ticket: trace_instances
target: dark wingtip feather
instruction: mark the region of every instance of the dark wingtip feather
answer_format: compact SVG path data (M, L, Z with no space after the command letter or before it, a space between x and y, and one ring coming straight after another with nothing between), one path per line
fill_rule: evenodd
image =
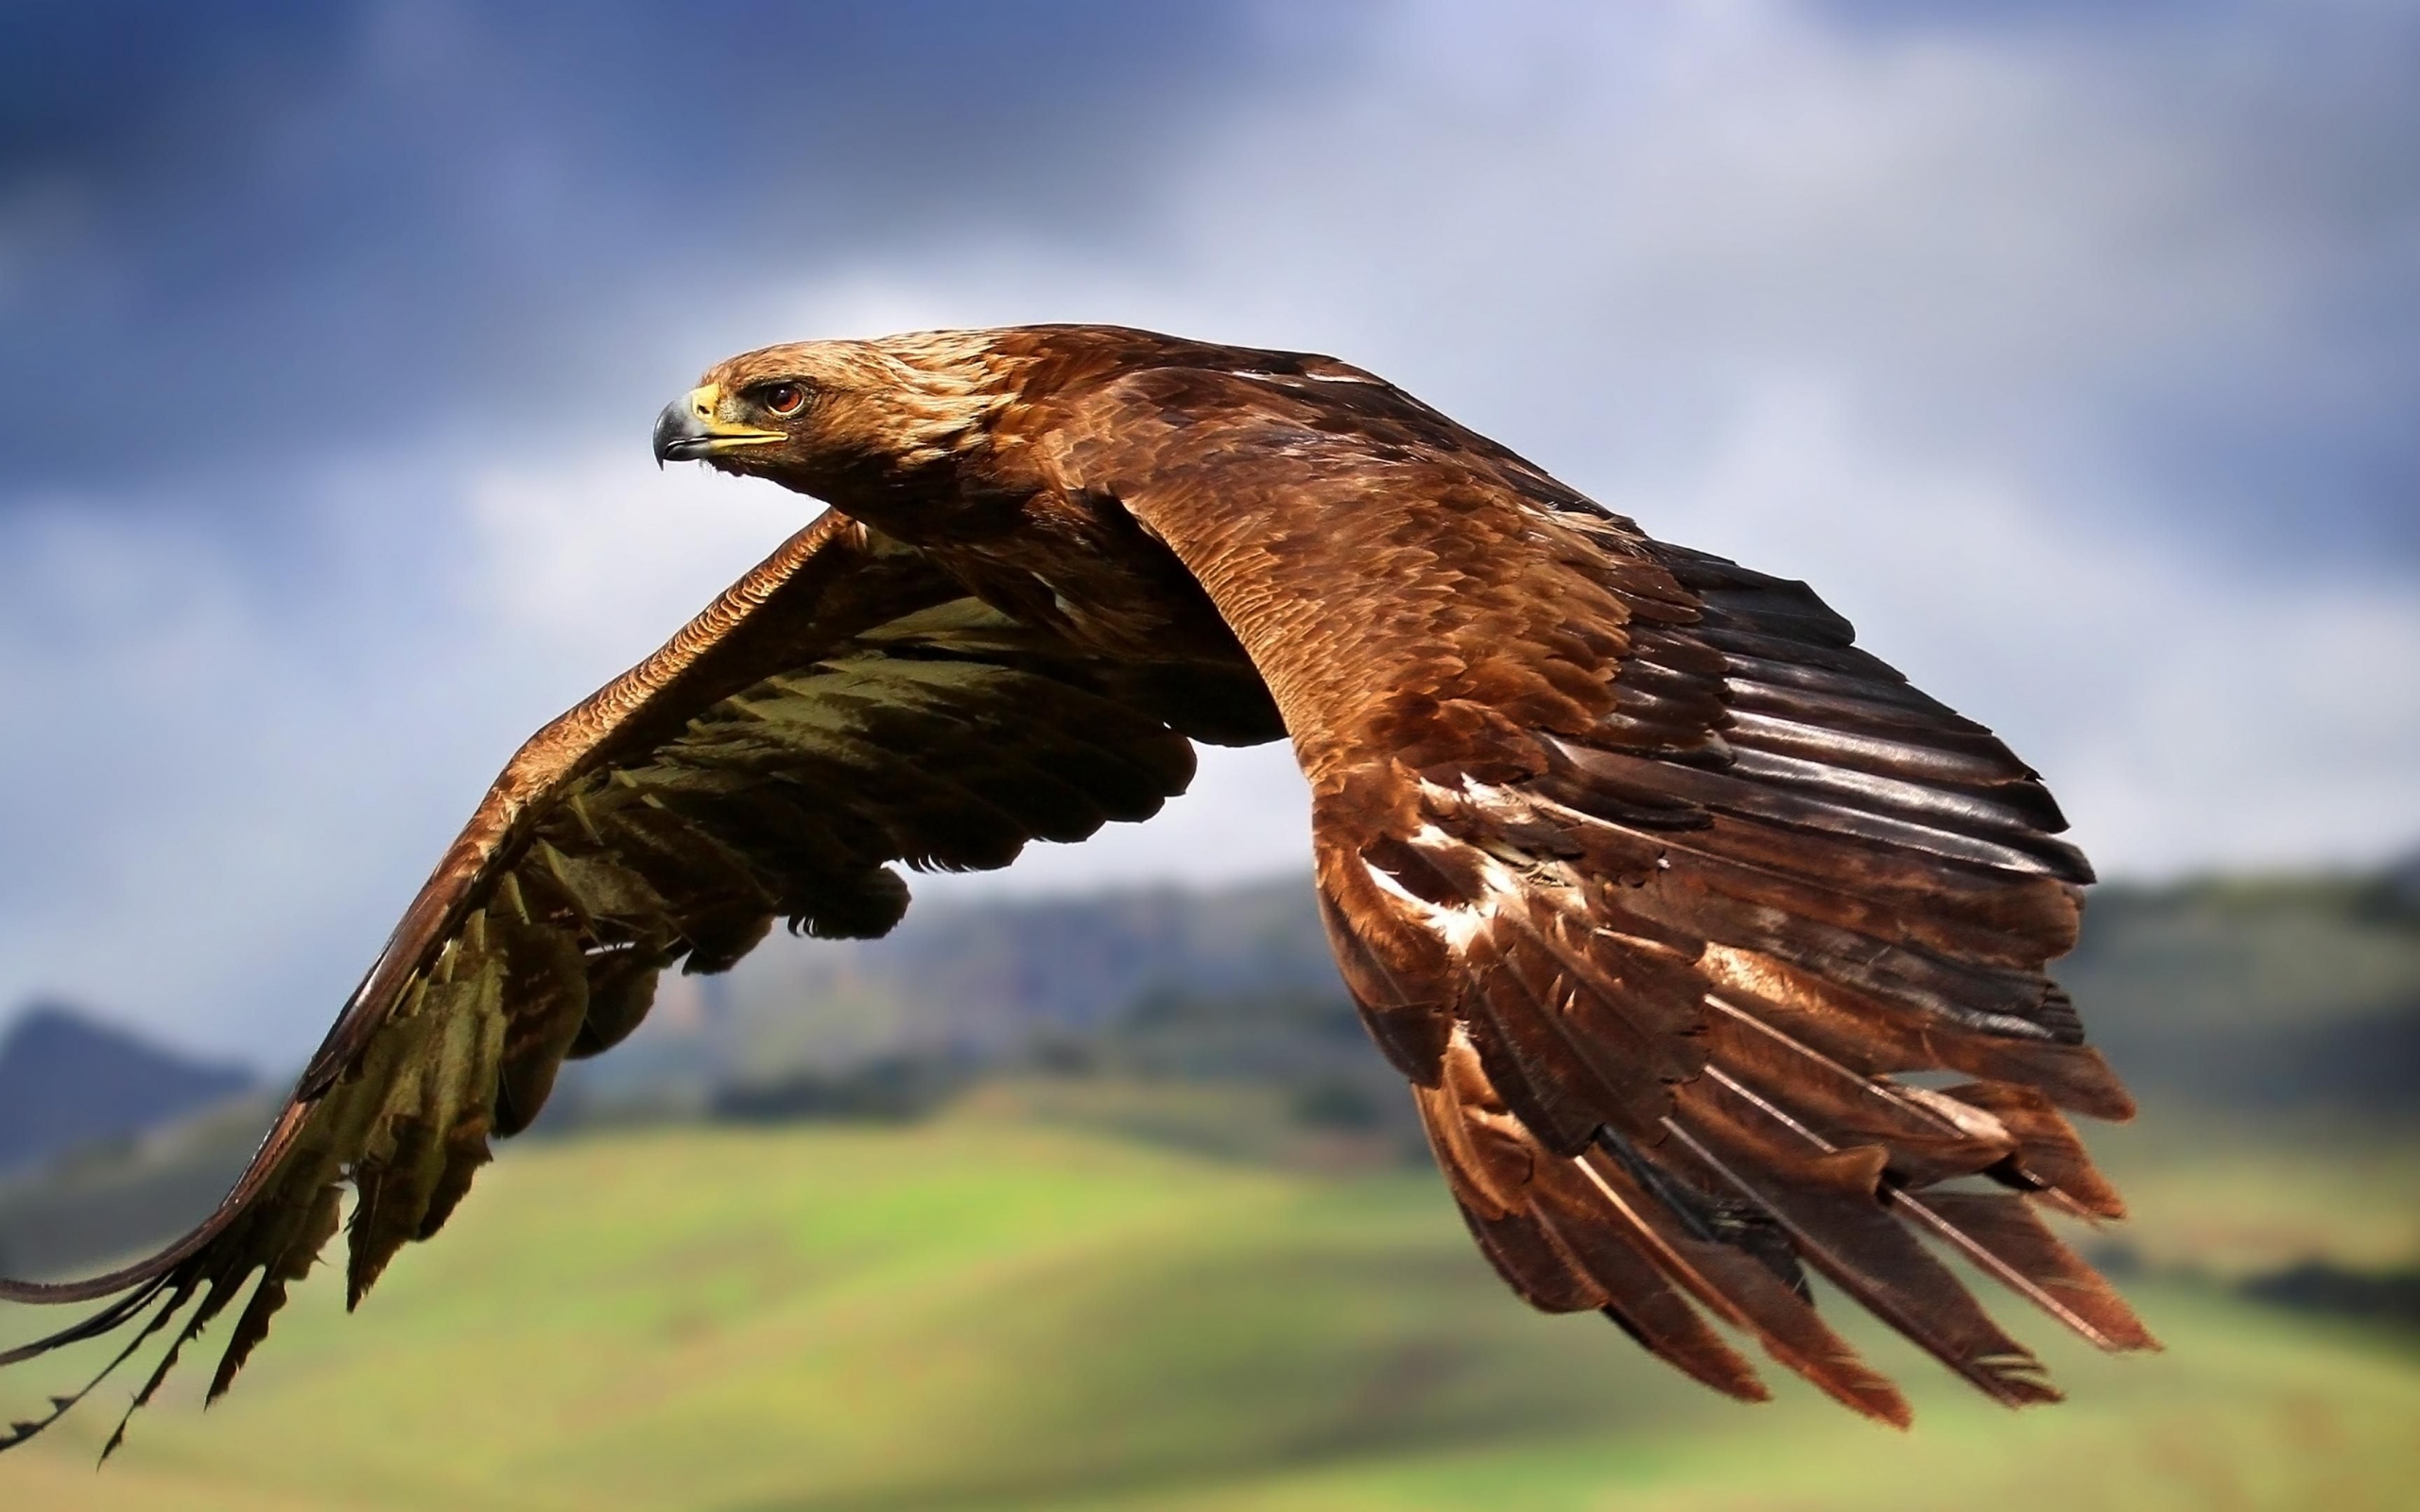
M2006 1194L1934 1193L1920 1196L1902 1193L1893 1201L1990 1276L2096 1347L2110 1352L2158 1349L2157 1340L2105 1279L2052 1233L2022 1197Z
M1893 1382L1874 1369L1818 1315L1799 1279L1777 1268L1758 1250L1714 1237L1717 1230L1691 1215L1694 1208L1710 1200L1662 1170L1629 1143L1610 1135L1582 1160L1582 1168L1616 1210L1630 1219L1667 1276L1725 1321L1755 1337L1769 1356L1839 1402L1862 1415L1905 1430L1912 1421L1912 1411Z

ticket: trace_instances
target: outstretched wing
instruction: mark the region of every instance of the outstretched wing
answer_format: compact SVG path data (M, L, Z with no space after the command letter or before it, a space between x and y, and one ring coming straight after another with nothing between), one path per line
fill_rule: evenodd
M1029 839L1080 840L1110 819L1143 819L1184 787L1194 767L1184 711L1134 669L1104 665L985 607L911 550L828 513L744 578L647 661L541 731L515 756L424 888L316 1056L245 1174L207 1221L155 1257L72 1284L0 1281L0 1300L109 1303L74 1327L0 1355L2 1365L122 1329L136 1334L112 1368L157 1332L176 1330L135 1405L158 1387L182 1348L251 1286L211 1383L221 1393L337 1226L342 1187L358 1194L349 1228L349 1299L357 1302L400 1246L436 1233L489 1156L490 1140L524 1129L542 1108L562 1060L604 1051L638 1025L663 971L719 971L743 956L779 918L818 936L880 936L900 917L908 893L888 862L940 868L1000 868ZM74 1403L63 1399L0 1444L27 1437Z
M2058 1108L2124 1119L2131 1106L2043 966L2073 946L2086 868L2044 786L1987 730L1910 687L1806 588L1657 542L1509 453L1361 371L1323 360L1240 353L1234 368L1163 367L1064 396L1028 421L1063 435L1063 486L1119 499L1196 572L1271 686L1312 786L1319 888L1340 967L1374 1038L1412 1083L1438 1160L1480 1247L1517 1293L1546 1311L1601 1310L1656 1353L1719 1390L1754 1399L1765 1389L1708 1318L1752 1333L1774 1358L1860 1412L1904 1422L1906 1402L1815 1315L1803 1268L1818 1271L1983 1390L2010 1404L2053 1398L2037 1361L1988 1316L1934 1251L1954 1252L2105 1349L2152 1344L2118 1297L2040 1222L2039 1208L2114 1217L2120 1208Z

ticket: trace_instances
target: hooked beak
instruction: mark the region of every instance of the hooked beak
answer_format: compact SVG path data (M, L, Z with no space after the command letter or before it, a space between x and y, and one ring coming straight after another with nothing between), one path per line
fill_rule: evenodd
M659 415L653 432L653 454L660 466L668 460L706 460L735 449L781 443L789 439L787 434L726 422L719 418L720 386L709 383L668 404Z

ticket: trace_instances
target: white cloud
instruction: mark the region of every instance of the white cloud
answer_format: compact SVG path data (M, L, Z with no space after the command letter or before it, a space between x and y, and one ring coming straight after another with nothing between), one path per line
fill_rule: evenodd
M1834 394L1789 386L1758 397L1691 495L1670 500L1701 543L1812 581L1860 627L1860 639L1938 696L1992 725L2053 783L2082 842L2108 872L2143 877L2216 865L2300 865L2385 858L2420 837L2420 697L2396 669L2420 668L2420 594L2277 575L2257 583L2210 572L2194 555L2122 518L2078 522L2049 510L2008 478L1879 446L1858 433Z
M412 831L390 822L412 811L417 764L397 758L389 666L355 681L297 643L297 626L275 623L238 589L241 574L207 541L157 524L131 529L121 518L56 516L14 525L5 542L7 633L0 641L0 690L17 729L44 738L11 743L0 762L12 799L0 812L10 865L0 884L0 1002L51 989L134 1017L186 1041L236 1042L294 1029L288 996L309 982L331 1003L351 981L330 949L350 933L355 955L377 939L362 905L393 906L398 858Z
M1343 78L1243 113L1162 180L1163 232L1139 252L1078 260L1055 249L944 249L801 291L791 330L841 332L1075 316L1328 350L1381 369L1667 535L1812 580L1920 681L1998 728L2056 783L2083 839L2111 874L2381 856L2420 838L2420 593L2404 574L2354 578L2234 548L2238 523L2203 519L2108 436L2107 411L2152 394L2175 406L2208 387L2259 387L2250 374L2324 367L2308 330L2353 254L2310 219L2278 215L2234 155L2236 122L2203 79L2169 115L2141 94L2158 60L1970 38L1861 39L1820 26L1797 7L1737 5L1652 11L1544 6L1496 10L1486 27L1459 6L1418 7ZM1228 843L1274 855L1297 808L1236 809ZM2286 500L2256 530L2294 530ZM1085 876L1073 857L1047 876Z
M723 589L822 510L816 501L690 466L660 471L647 460L641 438L625 437L560 453L475 467L461 482L466 547L458 592L500 648L544 665L568 703L651 651Z
M2420 834L2420 595L2407 571L2332 580L2212 538L2294 529L2289 516L2202 525L2176 478L2129 450L2128 418L2148 408L2258 427L2264 404L2356 387L2372 349L2322 327L2328 301L2410 240L2411 206L2390 198L2366 222L2308 182L2281 208L2273 166L2242 150L2275 78L2187 55L1994 35L1848 33L1798 7L1746 2L1702 8L1409 6L1335 70L1251 94L1149 182L1143 232L1122 244L934 240L719 300L687 360L795 336L1039 319L1113 319L1236 340L1327 350L1376 368L1669 536L1814 581L1888 658L2003 733L2050 777L2105 872L2377 855ZM499 455L343 459L327 476L330 559L302 609L206 541L63 506L0 540L0 696L55 741L0 757L12 876L0 882L0 1003L41 986L72 991L192 1039L298 1056L514 740L648 648L804 519L804 503L767 488L648 466L634 432ZM1146 876L1229 877L1302 859L1304 794L1280 750L1209 755L1200 790L1151 825L1035 853L1005 879L928 879L921 892L1082 885ZM420 522L405 558L371 520Z

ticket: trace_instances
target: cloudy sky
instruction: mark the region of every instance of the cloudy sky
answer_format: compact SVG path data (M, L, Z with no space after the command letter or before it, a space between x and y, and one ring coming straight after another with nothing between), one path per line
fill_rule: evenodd
M0 1006L59 992L189 1043L278 1063L303 1052L517 738L645 650L803 520L798 498L648 461L653 410L728 352L781 339L1043 319L1110 320L1341 355L1380 370L1664 534L1812 581L1917 680L2004 732L2052 782L2107 875L2369 861L2420 841L2420 17L2366 0L2170 4L1270 4L460 5L308 3L12 7L0 22ZM1300 789L1281 750L1220 756L1161 821L930 892L1259 874L1302 857Z

